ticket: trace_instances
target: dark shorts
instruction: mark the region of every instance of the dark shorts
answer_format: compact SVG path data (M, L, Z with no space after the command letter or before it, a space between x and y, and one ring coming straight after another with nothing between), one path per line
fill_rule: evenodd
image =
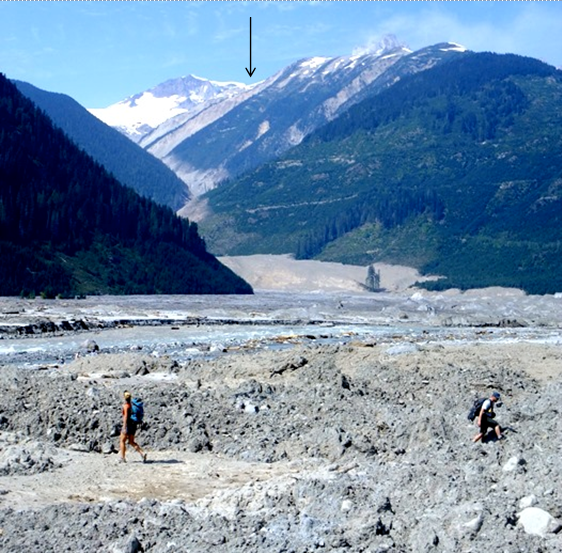
M482 423L480 427L480 432L484 434L490 429L493 429L498 426L498 423L492 418L487 417L483 416L481 421Z
M133 421L134 420L129 420L127 423L126 427L122 431L123 434L135 436L137 429L137 422Z

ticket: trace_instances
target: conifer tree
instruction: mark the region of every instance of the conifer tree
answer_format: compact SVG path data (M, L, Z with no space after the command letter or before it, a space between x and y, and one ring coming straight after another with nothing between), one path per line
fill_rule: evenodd
M369 265L367 273L367 276L365 284L366 288L370 291L376 291L380 289L380 271L376 271L373 265Z

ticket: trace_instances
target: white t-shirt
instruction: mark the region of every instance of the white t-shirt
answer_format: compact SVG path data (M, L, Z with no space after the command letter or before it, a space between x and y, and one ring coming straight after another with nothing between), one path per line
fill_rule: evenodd
M482 407L484 414L488 414L492 412L493 412L493 404L491 400L490 399L486 399L483 404Z

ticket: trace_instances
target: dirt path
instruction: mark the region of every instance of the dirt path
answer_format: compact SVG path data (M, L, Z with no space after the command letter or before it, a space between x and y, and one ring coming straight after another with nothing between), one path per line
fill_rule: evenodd
M149 498L161 501L178 500L193 502L204 497L212 496L223 490L239 488L248 483L262 482L290 475L294 475L319 464L312 461L265 463L252 463L224 458L210 453L206 454L171 451L149 452L149 460L143 464L136 452L130 452L127 463L120 463L117 455L106 455L76 452L66 450L62 454L65 458L61 469L33 475L0 476L0 501L3 508L10 507L16 509L36 508L54 504L72 502L88 503L124 499L137 501L143 498Z

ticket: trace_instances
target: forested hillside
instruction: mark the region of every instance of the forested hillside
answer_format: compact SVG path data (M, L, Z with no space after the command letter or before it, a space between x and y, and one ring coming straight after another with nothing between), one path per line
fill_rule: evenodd
M19 90L45 112L59 128L80 147L102 165L123 184L132 188L141 195L178 211L189 197L189 192L186 186L167 166L117 131L103 123L70 97L66 95L44 91L24 82L14 81Z
M208 194L207 199L213 216L200 223L215 254L292 253L298 256L366 265L377 261L398 262L447 277L435 286L444 287L513 286L537 293L562 291L562 133L562 72L537 60L512 55L469 54L406 78L356 106L312 135L284 157Z
M42 293L46 296L99 293L251 293L252 288L208 253L195 224L177 217L171 209L156 204L122 185L67 138L61 130L53 127L49 118L20 93L14 85L0 74L0 295L30 295Z
M376 93L403 76L421 71L449 59L465 55L464 50L457 45L441 43L412 52L393 37L388 37L375 51L359 55L328 58L315 57L298 60L237 97L210 104L199 112L168 120L140 142L153 154L164 161L185 180L195 197L282 155L316 129L330 121L359 101Z

